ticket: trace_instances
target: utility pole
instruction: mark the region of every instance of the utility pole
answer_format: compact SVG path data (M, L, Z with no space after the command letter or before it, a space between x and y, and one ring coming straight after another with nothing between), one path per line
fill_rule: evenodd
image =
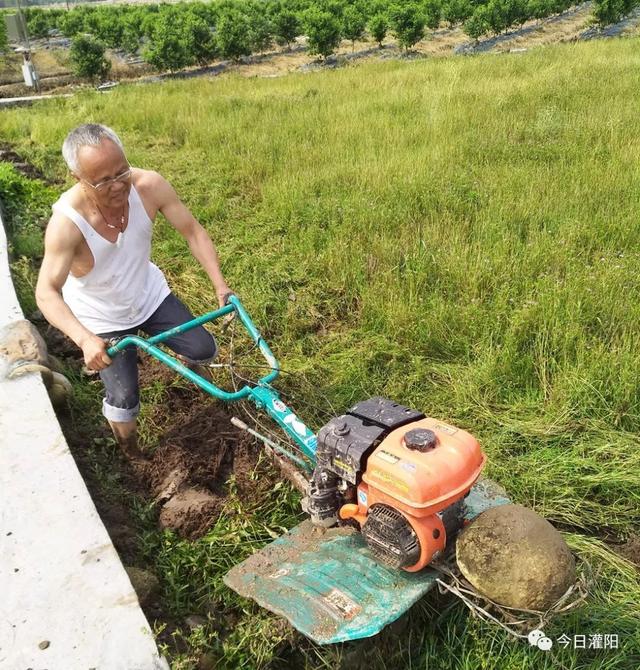
M25 40L25 49L23 52L23 64L22 66L24 79L27 86L33 86L37 94L40 91L39 78L34 64L31 57L31 49L26 19L25 19L20 0L16 0L16 4L19 20L21 24Z

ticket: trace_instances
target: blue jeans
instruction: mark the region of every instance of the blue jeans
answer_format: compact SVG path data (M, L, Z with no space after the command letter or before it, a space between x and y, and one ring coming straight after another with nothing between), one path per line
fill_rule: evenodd
M126 422L135 419L140 410L137 359L138 348L131 345L115 356L108 367L99 372L105 387L106 395L103 401L103 414L108 420L116 422ZM140 330L150 336L163 332L193 319L193 315L172 292L144 323L126 330L97 334L104 339L118 338L136 333ZM163 343L192 364L201 364L210 362L217 355L217 344L212 335L201 325L167 340Z

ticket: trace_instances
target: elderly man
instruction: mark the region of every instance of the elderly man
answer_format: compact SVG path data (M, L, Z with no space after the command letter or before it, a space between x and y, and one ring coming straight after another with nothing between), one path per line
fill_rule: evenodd
M136 348L129 348L111 359L107 355L108 339L142 331L151 336L192 319L191 313L172 293L161 270L149 260L153 222L158 212L185 238L193 255L206 271L213 284L219 305L223 306L231 292L222 275L216 250L207 233L181 201L169 183L159 173L129 166L120 138L109 127L87 123L71 131L63 143L63 156L76 183L55 202L45 236L45 252L36 288L37 304L47 320L76 343L82 350L87 369L99 371L106 391L102 409L122 450L131 459L143 458L136 441L136 418L139 411L137 356ZM200 327L168 340L166 344L193 365L209 362L216 354L216 342L204 328Z

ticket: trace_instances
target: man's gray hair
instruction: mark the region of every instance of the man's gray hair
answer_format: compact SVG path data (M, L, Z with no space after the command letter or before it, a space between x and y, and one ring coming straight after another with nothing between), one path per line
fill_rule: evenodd
M108 139L113 142L124 152L123 144L117 134L110 128L104 125L98 124L84 124L72 130L67 136L62 145L62 154L65 161L71 172L77 174L79 173L78 157L78 153L81 147L86 146L98 146L103 139Z

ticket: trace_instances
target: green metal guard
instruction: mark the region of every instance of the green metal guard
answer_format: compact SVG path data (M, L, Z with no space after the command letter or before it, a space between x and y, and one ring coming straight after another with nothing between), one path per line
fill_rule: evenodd
M247 313L239 298L232 295L225 306L196 318L150 338L145 338L135 335L126 336L107 350L107 355L112 358L129 346L135 346L143 350L184 377L215 398L228 402L250 399L258 409L266 411L295 442L309 462L303 461L283 448L289 459L309 472L314 468L317 442L316 436L279 397L277 392L270 385L278 376L280 368L274 355ZM234 392L226 391L194 372L175 358L156 346L174 336L225 316L235 312L252 339L257 344L271 371L253 385L246 385Z

